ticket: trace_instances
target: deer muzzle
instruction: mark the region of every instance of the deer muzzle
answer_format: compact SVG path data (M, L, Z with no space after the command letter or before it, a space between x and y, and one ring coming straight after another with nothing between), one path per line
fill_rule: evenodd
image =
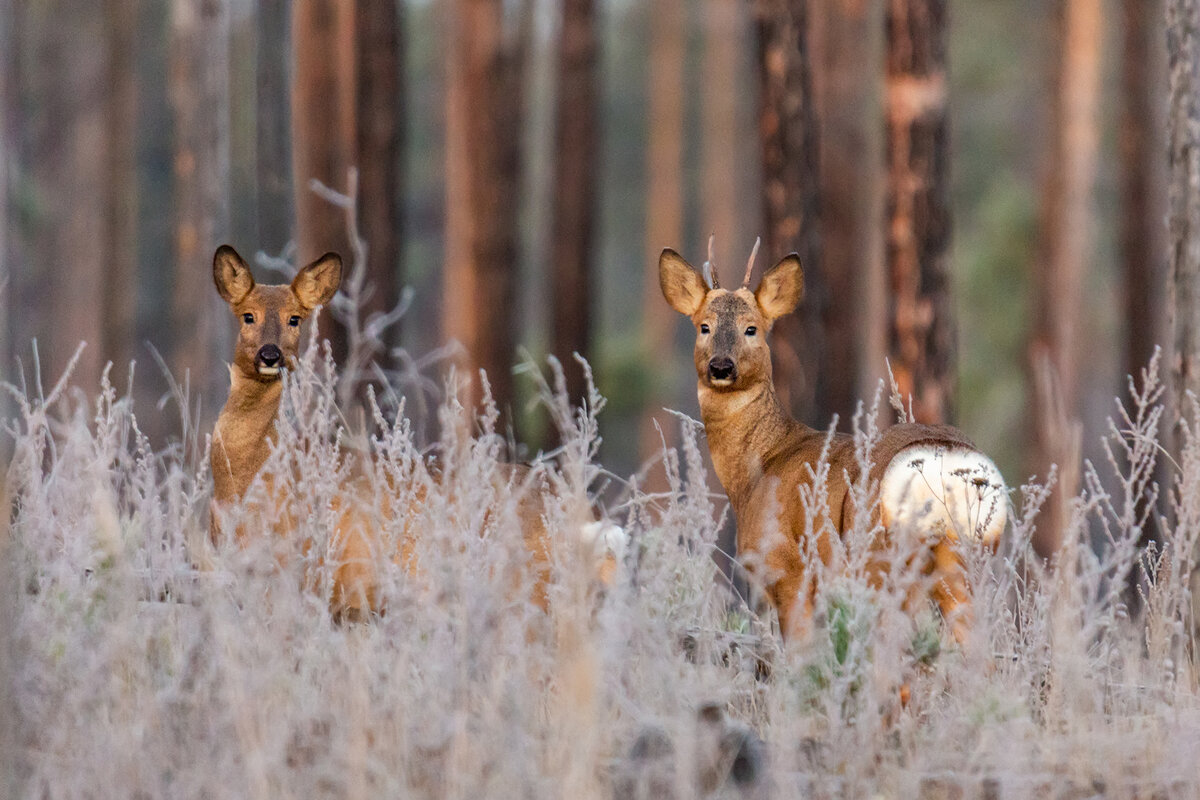
M283 355L278 346L271 344L261 347L256 356L256 367L259 374L265 376L273 376L278 374L282 365Z
M709 382L715 386L727 386L731 384L736 380L737 374L736 366L732 359L725 357L716 357L709 360L707 369Z

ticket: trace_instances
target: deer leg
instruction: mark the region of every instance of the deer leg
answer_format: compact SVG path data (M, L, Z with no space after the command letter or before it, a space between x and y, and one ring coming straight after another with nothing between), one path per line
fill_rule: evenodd
M929 595L938 605L944 620L955 639L960 644L965 641L971 625L970 595L964 566L961 558L955 548L957 543L943 537L933 546L932 577L934 582Z

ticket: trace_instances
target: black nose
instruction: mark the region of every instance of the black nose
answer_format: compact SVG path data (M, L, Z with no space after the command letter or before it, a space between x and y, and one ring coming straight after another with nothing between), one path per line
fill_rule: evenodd
M266 367L275 367L282 361L282 353L276 345L264 345L258 352L257 356L259 361Z
M736 368L734 362L728 357L712 358L708 365L708 373L711 380L730 380L736 377Z

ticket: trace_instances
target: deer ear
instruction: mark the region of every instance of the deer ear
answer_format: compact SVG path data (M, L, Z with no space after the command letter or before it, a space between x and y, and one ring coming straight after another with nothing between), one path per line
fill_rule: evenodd
M799 256L793 253L784 258L764 275L755 293L756 300L764 316L771 322L793 311L802 299L804 292L804 285L802 268Z
M327 253L299 271L293 281L291 287L303 306L309 310L327 304L332 298L340 285L342 273L342 262L340 256L335 253Z
M218 293L229 305L235 305L245 298L255 286L255 282L248 266L232 246L222 244L214 253L213 276Z
M659 264L659 276L662 293L670 306L677 311L689 317L693 316L702 306L708 291L701 277L691 265L672 249L668 248L661 253Z

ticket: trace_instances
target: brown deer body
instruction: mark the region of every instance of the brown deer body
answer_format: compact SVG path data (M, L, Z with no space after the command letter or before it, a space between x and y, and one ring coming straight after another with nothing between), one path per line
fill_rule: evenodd
M334 296L341 281L342 265L337 254L328 253L302 269L290 285L256 285L248 266L232 247L222 246L215 253L213 271L216 288L240 322L231 373L230 393L214 428L210 458L214 487L210 532L215 541L219 535L221 509L242 501L270 455L283 388L280 378L283 369L294 362L299 347L301 322ZM355 512L355 501L339 497L334 510L338 525L332 537L333 582L331 604L335 617L361 618L378 606L374 560L377 548L368 522ZM262 510L275 536L287 537L295 528L292 505L271 475L261 476L270 507ZM246 546L253 534L241 523L233 532L239 544Z
M666 249L659 260L660 285L669 305L692 320L697 332L694 353L700 409L716 474L726 491L736 518L738 559L761 582L778 613L782 632L789 637L804 629L811 615L815 588L806 568L814 557L829 565L833 556L832 534L841 536L855 525L851 489L861 474L853 436L820 432L792 418L775 394L769 348L765 338L775 320L795 309L804 291L799 257L791 254L764 275L756 291L748 289L753 254L742 287L733 292L721 288L706 266L704 278L673 250ZM963 636L969 593L957 548L960 541L976 540L993 548L1007 520L1004 482L994 464L961 433L952 427L902 423L886 429L870 454L870 481L880 489L880 520L893 544L910 544L908 558L931 575L929 592L959 637ZM826 487L829 519L811 519L798 487L811 485L823 451L830 468ZM873 568L873 580L878 582L887 569L880 560ZM805 531L815 531L812 553Z
M341 260L336 254L327 254L301 270L290 285L257 286L246 264L231 247L221 246L214 255L214 283L241 323L231 373L230 395L215 425L210 458L215 487L210 532L215 541L220 535L219 521L223 507L242 502L255 479L262 480L269 508L259 510L271 534L287 538L295 528L292 501L269 473L260 475L270 453L282 395L281 370L295 361L300 341L300 324L319 306L326 304L335 294L341 279ZM409 508L397 508L390 495L399 495L394 485L384 491L380 511L389 518L403 513L406 522L398 553L383 553L376 529L379 523L364 511L374 504L371 487L363 479L344 486L332 503L336 527L330 538L331 551L320 560L333 566L331 609L337 618L360 619L381 610L376 565L388 558L412 572L417 570L414 539L408 530L420 513L425 491L419 481ZM533 603L545 611L548 605L546 586L551 576L551 543L543 518L548 488L522 465L507 465L491 476L496 495L518 493L515 499L523 546L528 554ZM610 581L625 539L620 527L595 521L589 509L582 516L580 535L584 553L595 551L597 576L604 584ZM246 545L254 534L244 523L232 531L240 544ZM425 465L435 483L443 479L438 469Z

